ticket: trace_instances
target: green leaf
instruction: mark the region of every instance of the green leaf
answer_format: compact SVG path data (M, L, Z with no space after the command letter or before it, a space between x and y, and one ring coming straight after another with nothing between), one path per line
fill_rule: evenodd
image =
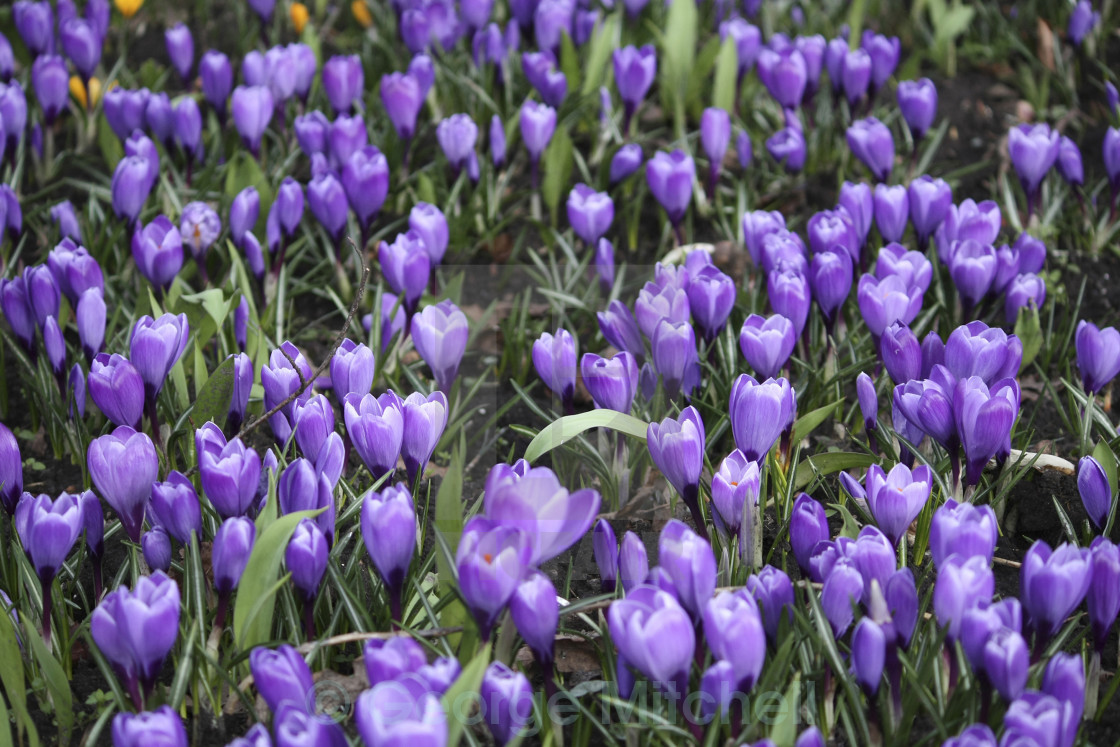
M807 413L796 420L793 428L794 438L795 441L808 435L836 411L836 409L843 403L843 399Z
M26 635L25 640L29 642L45 682L59 728L58 744L68 744L71 731L74 724L74 719L71 687L68 677L60 664L48 649L34 623L23 615L23 624ZM44 593L51 593L48 588Z
M280 586L277 582L281 562L291 536L302 519L317 516L323 509L293 512L277 519L257 537L247 565L242 575L234 608L234 638L241 650L245 651L270 638L276 593Z
M597 427L606 427L645 441L648 423L630 415L607 409L600 409L560 418L538 433L526 449L524 458L531 463L544 454L587 430Z
M112 174L124 156L123 146L120 141L110 127L106 118L103 114L97 118L98 138L98 146L107 165L107 172Z
M619 46L618 39L620 20L618 13L614 13L605 19L593 34L588 46L589 47L581 91L581 96L587 96L596 92L604 83L613 50Z
M220 425L225 422L233 395L235 380L235 372L234 359L230 356L210 374L201 390L197 392L192 418L197 428L209 420Z
M736 85L738 78L738 56L734 41L730 35L722 44L717 58L713 88L713 94L712 105L730 113L734 112Z
M0 747L14 747L14 743L12 738L9 713L2 697L0 699Z
M812 456L798 465L794 478L794 490L804 490L816 477L832 474L844 470L870 466L876 461L873 456L865 453L845 452L829 452Z
M696 3L685 0L675 0L669 7L662 44L662 52L660 64L662 74L661 90L674 117L678 137L683 137L685 130L685 103L697 49L698 15Z
M24 669L17 631L8 611L0 606L0 682L14 713L19 735L26 733L30 744L34 747L38 747L39 743L38 733L27 709Z
M568 89L573 91L579 88L581 77L580 72L581 68L579 54L569 35L562 31L561 38L560 68L566 77Z
M861 525L854 517L847 507L842 504L836 503L829 505L838 511L842 517L842 524L839 536L847 537L853 539L857 537L861 529Z
M784 704L793 704L782 709L777 721L770 730L770 740L778 747L794 747L797 735L797 725L800 720L797 705L801 703L801 690L800 673L795 671L792 681L787 689L783 700Z
M455 747L459 744L466 721L465 716L471 713L471 704L477 699L483 677L490 662L490 654L491 644L487 643L463 670L451 688L446 691L441 699L442 706L448 717L448 732L446 746Z
M1077 533L1071 520L1062 507L1055 494L1051 494L1052 501L1058 516L1059 522L1069 542L1076 546L1078 543Z
M463 525L463 503L462 499L463 481L462 453L457 445L453 452L447 471L440 484L436 498L435 530L443 536L452 555L456 552ZM437 553L437 564L441 581L453 578L453 574L450 568L445 566L445 560L441 553Z
M1022 345L1022 359L1019 371L1024 371L1038 355L1044 340L1037 307L1032 303L1026 307L1020 308L1014 330Z
M1107 441L1101 440L1094 449L1092 456L1103 468L1108 479L1112 496L1115 496L1117 492L1117 458L1115 454L1108 445Z
M566 188L569 183L573 165L573 144L566 130L558 128L542 158L541 168L544 175L542 186L542 196L552 215L555 224L557 210Z
M255 187L259 194L259 215L257 225L254 229L257 233L263 228L273 199L273 191L258 162L244 149L238 149L228 163L225 187L225 192L231 199L246 187L251 186Z

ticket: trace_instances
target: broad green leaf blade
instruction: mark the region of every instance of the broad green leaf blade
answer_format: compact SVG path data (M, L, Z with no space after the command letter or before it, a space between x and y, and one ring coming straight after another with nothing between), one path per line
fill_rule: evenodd
M0 680L15 717L17 728L20 734L27 733L29 743L34 747L39 746L39 736L34 723L31 719L27 707L24 669L16 627L7 609L0 609Z
M844 400L839 400L833 403L809 412L796 420L793 428L794 438L795 441L808 435L837 410Z
M0 747L14 747L14 743L12 738L9 713L3 698L0 698Z
M850 469L870 466L876 461L874 457L868 454L851 452L827 452L809 458L798 465L794 478L794 490L803 490L812 482L815 477L823 476Z
M721 46L715 70L712 105L730 113L734 112L735 95L738 72L738 57L734 39L729 36Z
M582 96L587 96L597 91L604 83L613 50L619 46L618 39L620 22L619 13L614 13L605 19L595 32L587 45L589 49L581 91Z
M233 395L235 380L234 359L230 357L217 367L207 379L205 384L197 394L193 414L193 420L196 427L200 427L205 422L212 421L220 426L224 423L228 414Z
M239 585L234 608L234 639L243 652L254 646L269 639L272 624L279 569L290 538L301 519L316 517L323 509L291 513L279 518L265 529L257 538Z
M1115 496L1118 488L1117 483L1117 459L1114 453L1105 441L1101 440L1094 449L1092 455L1102 467L1108 478L1112 496Z
M554 422L538 433L526 449L524 458L531 463L544 454L587 430L597 427L606 427L645 441L648 423L630 415L607 409L600 409L564 417Z
M580 56L568 33L561 31L561 40L560 67L567 80L568 90L574 91L580 87Z
M542 187L542 196L555 223L558 208L566 187L569 183L573 165L573 144L566 130L558 128L542 158L541 169L544 176Z
M58 725L59 744L68 744L74 721L72 692L69 680L61 665L48 649L34 623L27 617L23 616L25 639L29 643L44 679ZM44 593L51 593L48 588Z
M455 571L453 567L454 558L462 530L464 513L462 495L463 481L462 452L458 445L454 450L446 473L442 480L436 497L435 530L437 537L435 548L440 597L450 599L439 612L440 626L470 628L471 618L461 600L456 596ZM474 635L454 635L449 638L449 643L453 648L460 645L460 641L474 639Z
M698 13L696 3L688 0L674 0L668 10L664 36L662 40L663 47L659 62L662 74L661 89L663 97L674 118L675 130L678 137L683 137L685 130L685 105L697 49Z
M1022 359L1019 371L1024 371L1033 361L1041 349L1044 338L1041 328L1038 309L1032 304L1019 310L1014 330L1022 345Z
M478 695L483 677L490 662L491 644L487 643L464 669L453 685L441 698L443 709L448 715L448 733L446 743L448 747L456 747L459 743L466 720L458 715L471 713L470 704Z

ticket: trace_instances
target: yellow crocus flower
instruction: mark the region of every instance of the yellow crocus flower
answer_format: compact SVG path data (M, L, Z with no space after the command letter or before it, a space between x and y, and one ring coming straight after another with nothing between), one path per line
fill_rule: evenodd
M290 6L289 13L292 24L297 33L302 33L309 19L309 11L306 5L300 2L293 2Z
M351 10L354 17L363 28L370 28L373 24L373 20L370 12L364 0L354 0L351 4Z
M114 0L114 3L119 12L127 19L132 18L143 4L144 0Z
M75 75L69 79L69 89L71 94L78 103L84 108L90 108L97 105L100 99L102 87L99 79L95 77L91 78L89 82L89 96L87 96L86 88L79 77Z

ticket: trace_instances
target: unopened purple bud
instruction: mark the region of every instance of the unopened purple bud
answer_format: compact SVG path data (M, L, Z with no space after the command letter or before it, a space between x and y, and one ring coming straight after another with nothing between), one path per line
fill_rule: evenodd
M225 520L218 529L214 537L212 557L215 590L220 594L228 594L236 588L247 564L256 538L256 528L252 521L243 517L233 517Z
M897 99L901 113L909 128L915 141L921 140L931 127L936 116L938 105L938 95L936 87L930 79L925 78L914 81L902 81L898 84Z
M847 142L853 154L871 171L873 176L881 182L886 182L889 178L894 159L894 142L889 129L876 118L869 117L856 121L847 131Z
M621 147L611 159L610 168L610 181L612 185L624 180L640 168L643 159L641 146L635 143L631 143Z
M651 192L665 211L670 222L675 227L679 226L685 215L692 195L692 183L695 177L695 165L693 160L687 153L678 149L669 154L659 150L646 164L646 177Z
M364 85L363 68L360 59L357 55L343 56L339 55L330 58L323 66L321 77L323 88L332 107L337 113L348 114L353 110L355 100L361 102Z
M506 157L506 141L504 125L499 115L495 114L491 118L489 134L489 138L491 157L493 163L496 168L502 167L505 163Z
M745 320L739 336L740 347L748 363L762 379L774 378L787 363L797 340L796 334L793 324L778 313L768 318L753 314Z
M181 23L165 31L165 39L167 52L173 66L179 74L182 81L188 81L194 61L194 47L192 35L188 27Z

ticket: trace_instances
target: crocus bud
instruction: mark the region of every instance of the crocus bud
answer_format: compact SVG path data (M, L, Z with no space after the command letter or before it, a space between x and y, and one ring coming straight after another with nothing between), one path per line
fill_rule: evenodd
M1075 343L1078 365L1081 373L1082 385L1086 392L1093 395L1105 388L1120 371L1120 333L1113 327L1100 329L1094 324L1083 320L1078 323L1075 335Z
M753 314L745 320L739 336L740 347L748 363L762 379L774 378L787 363L796 343L796 332L791 322L783 316L776 314L768 318Z
M649 571L649 567L645 545L634 532L629 531L624 535L619 552L619 580L627 593L646 581Z
M166 657L173 646L178 635L180 612L180 593L177 583L159 570L149 576L140 576L132 590L122 586L107 595L92 613L90 627L94 641L137 700L152 689Z
M790 521L790 541L796 559L803 572L807 573L810 567L809 560L818 542L828 541L831 536L823 506L805 493L801 493L795 501Z
M66 105L68 90L68 75L65 63L61 56L45 54L36 58L31 67L31 78L32 88L43 112L44 120L47 126L51 125Z
M936 87L930 79L925 78L914 81L899 81L897 92L897 101L904 120L909 128L915 141L920 141L932 125L937 113L938 96Z
M623 130L624 134L629 131L629 124L652 84L657 72L657 57L653 46L647 44L638 49L632 45L614 50L612 60L615 76L615 82L624 104L625 113Z
M137 369L124 357L116 354L110 355L102 353L94 358L91 364L88 380L89 393L94 402L110 421L117 425L139 426L144 406L143 382Z
M59 24L59 37L64 54L70 59L78 73L84 81L89 79L100 61L102 49L102 44L95 30L89 22L81 18L71 18Z
M1033 273L1019 274L1007 288L1005 304L1005 319L1008 324L1014 324L1018 318L1020 310L1033 308L1039 310L1045 301L1046 295L1046 285L1044 279Z
M150 511L158 525L164 528L170 536L185 545L190 544L190 536L192 532L201 534L201 516L199 500L192 483L179 471L171 471L165 481L153 483L151 493Z
M144 533L141 539L142 552L146 563L152 570L165 572L169 570L171 562L171 544L169 534L161 527L157 526Z
M368 392L348 394L344 402L344 417L348 434L361 459L376 479L393 470L399 457L401 441L403 437L403 418L397 406L386 399L380 400Z
M851 288L853 269L852 259L847 251L823 251L814 255L810 266L809 279L814 297L830 328L837 313L843 305Z
M896 242L900 240L904 234L909 217L909 202L907 190L903 185L888 186L884 184L877 184L874 193L874 208L876 221L880 234L885 241Z
M998 630L988 638L983 650L984 672L994 688L1004 698L1010 702L1022 694L1027 682L1029 663L1028 647L1022 636L1016 631L1004 628Z
M292 577L293 584L306 604L312 604L319 591L319 586L326 569L328 557L328 543L321 530L315 522L305 518L300 521L291 537L285 552L285 565Z
M149 195L153 185L149 160L139 156L128 156L120 161L114 173L111 185L111 192L114 211L117 217L126 219L130 225L134 225Z
M469 114L455 114L442 120L437 128L437 139L443 152L451 167L453 177L457 177L461 170L468 166L471 160L476 157L474 150L478 132L478 127Z
M1040 540L1034 543L1024 557L1021 572L1020 598L1024 607L1029 614L1031 626L1041 643L1045 643L1056 634L1067 618L1080 604L1088 591L1091 581L1090 550L1065 543L1053 551L1048 544Z
M793 391L785 378L769 379L760 383L747 374L741 374L734 382L730 396L730 415L734 440L738 448L751 460L761 462L771 450L783 430L791 424L795 415L795 407Z
M869 467L866 479L868 504L877 524L893 545L897 545L923 508L931 493L933 479L931 469L926 464L912 471L903 464L898 464L887 474L877 464Z
M856 680L869 696L877 692L882 676L886 658L887 640L882 627L868 616L860 620L853 632L852 639L852 669Z
M423 241L433 267L441 262L448 246L449 238L449 230L446 218L441 210L437 207L428 203L420 202L413 206L409 215L409 229L420 235Z
M869 434L873 434L877 428L878 400L874 382L866 372L862 372L857 376L856 385L858 402L864 422L865 429Z
M949 185L941 179L934 179L928 175L924 175L910 182L908 190L908 197L910 217L921 247L925 248L929 238L945 218L952 203L952 194Z
M847 142L853 154L871 171L873 176L881 182L886 182L889 178L894 158L894 143L889 129L876 118L869 117L853 123L847 130Z
M692 183L695 176L695 165L693 159L686 153L679 149L669 153L658 151L646 164L647 183L654 196L665 211L671 224L677 229L685 215L692 195Z
M753 507L759 500L760 476L757 463L749 460L740 451L735 450L722 461L718 471L712 476L711 493L713 516L717 525L723 535L738 536L747 502Z
M600 330L608 343L621 350L625 350L633 355L636 361L643 359L645 351L640 331L632 311L620 301L616 300L611 302L606 311L597 313L597 318Z
M15 508L15 527L21 543L43 585L44 594L50 594L50 584L72 549L84 527L82 506L78 498L68 493L62 493L54 501L46 495L33 496L29 493L24 493Z
M398 636L387 639L370 639L363 648L363 657L369 682L373 686L406 675L413 674L426 665L426 656L421 645L408 636Z
M556 128L556 111L551 107L528 99L522 107L520 113L520 131L533 164L539 163L540 158L550 141Z
M543 333L539 339L535 341L532 347L532 359L538 375L555 395L560 397L567 411L571 411L575 389L577 351L574 339L565 329L558 329L555 334Z
M709 186L714 187L724 155L730 142L731 127L730 117L726 111L720 108L710 107L703 112L700 124L701 145L709 161Z
M657 373L660 377L670 399L674 399L680 392L687 398L699 386L701 375L696 344L695 334L691 325L686 322L673 323L667 319L661 319L655 329L651 340L652 360Z
M638 368L634 357L625 350L608 359L591 353L585 354L581 360L580 367L581 376L597 408L611 409L629 414L638 383Z
M895 323L885 329L880 339L880 357L892 381L896 384L903 384L909 381L920 378L922 366L921 347L913 333L905 324Z
M259 157L261 139L271 120L274 109L274 100L268 88L260 85L253 86L239 86L232 91L232 112L235 126L244 144L255 157Z
M228 594L236 588L249 559L256 537L256 528L253 522L244 517L236 516L227 519L220 525L214 537L212 557L214 588L220 594Z
M772 97L785 109L790 110L799 106L804 96L808 81L808 70L803 53L792 46L784 49L776 50L772 48L763 49L758 56L758 75Z
M369 492L363 499L361 518L361 529L366 548L386 586L390 591L393 619L400 619L400 598L416 546L416 517L411 495L407 488L399 484L385 488L379 492Z
M203 96L224 121L227 108L227 103L232 87L233 79L232 68L227 56L219 51L211 49L204 53L199 62L199 74Z
M353 111L355 99L361 102L364 76L361 61L357 55L341 56L343 55L332 56L322 67L322 84L333 109L338 113L349 114Z
M410 484L414 484L417 478L421 477L445 429L448 415L448 402L443 392L437 391L425 397L418 393L412 393L402 402L401 409L403 420L403 435L401 445L401 455L405 464Z
M632 143L623 146L615 153L610 162L610 183L614 185L628 177L639 169L642 163L642 151L640 145Z
M1076 732L1076 725L1080 722L1085 704L1085 668L1080 654L1058 653L1053 654L1044 671L1040 691L1072 706L1074 714L1072 729Z
M1113 494L1108 478L1099 462L1093 456L1085 456L1080 459L1077 469L1077 484L1082 503L1090 519L1098 529L1104 529L1112 504Z
M119 515L126 532L133 542L139 542L141 527L152 484L158 476L158 460L153 443L147 435L123 424L110 433L92 440L87 451L87 460L92 480L99 493Z
M22 461L18 442L8 427L0 422L0 502L9 515L13 514L23 491L23 484Z
M1084 173L1081 154L1077 146L1070 138L1063 136L1060 140L1057 164L1059 172L1064 180L1072 186L1079 186L1084 183Z
M499 115L495 114L491 119L489 131L489 137L491 157L495 168L500 168L505 164L506 156L506 141L504 124L503 124Z
M538 571L532 571L521 582L510 601L511 616L521 636L533 652L537 660L546 671L551 667L559 610L556 590L548 576Z
M193 39L189 28L183 24L179 23L165 31L165 39L167 52L173 66L178 73L184 85L188 82L194 61L194 48Z
M611 594L615 589L618 574L619 558L619 546L612 528L608 521L604 519L598 519L595 524L593 532L593 551L600 575L602 592Z
M448 299L429 307L411 317L411 330L415 347L432 371L439 389L447 394L457 375L459 364L465 351L469 328L465 314Z
M341 181L352 209L356 215L363 232L367 229L380 210L388 194L389 180L389 167L385 156L375 146L367 146L352 154L350 158L342 168Z
M797 173L804 167L807 151L805 139L800 129L788 126L781 129L765 141L765 145L770 156L790 173Z
M614 218L614 203L606 192L597 192L585 184L579 183L571 190L566 204L568 218L576 234L588 245L593 245L605 234Z
M285 703L302 708L307 708L307 698L313 687L312 675L305 661L293 647L288 645L281 645L275 651L259 646L250 653L249 662L255 686L271 711L276 712Z
M515 672L503 663L495 661L487 668L480 687L480 697L485 720L498 745L506 745L517 737L528 724L533 710L533 691L528 679L521 673Z
M112 743L121 747L143 747L143 745L160 744L169 747L185 747L189 744L186 730L179 714L167 704L153 711L145 711L138 713L118 713L112 721Z
M1059 134L1046 124L1027 125L1023 124L1011 129L1009 133L1008 146L1010 157L1024 191L1027 195L1029 207L1033 208L1042 181L1056 161L1059 154Z
M939 623L947 627L949 640L957 640L960 632L962 616L968 610L990 600L994 589L994 579L987 559L980 556L966 558L954 555L950 557L940 566L933 594L933 607Z
M355 704L355 716L358 732L367 744L388 744L400 741L430 740L438 744L440 740L446 740L447 730L447 717L437 694L430 691L420 682L407 678L383 682L362 693ZM401 719L401 714L410 714L409 718Z
M54 38L53 34L54 18L50 1L29 1L15 3L12 9L16 29L28 50L34 56L38 56L46 52L51 52L54 47Z
M672 688L681 698L687 687L689 665L695 652L695 634L692 620L671 594L652 586L638 587L624 599L612 603L608 611L608 622L612 639L618 648L620 667L632 667L665 689ZM668 634L677 644L670 650L656 643L665 640Z
M1103 651L1109 633L1120 611L1120 549L1106 538L1100 537L1094 539L1090 547L1090 584L1087 594L1087 604L1094 647L1097 652Z

